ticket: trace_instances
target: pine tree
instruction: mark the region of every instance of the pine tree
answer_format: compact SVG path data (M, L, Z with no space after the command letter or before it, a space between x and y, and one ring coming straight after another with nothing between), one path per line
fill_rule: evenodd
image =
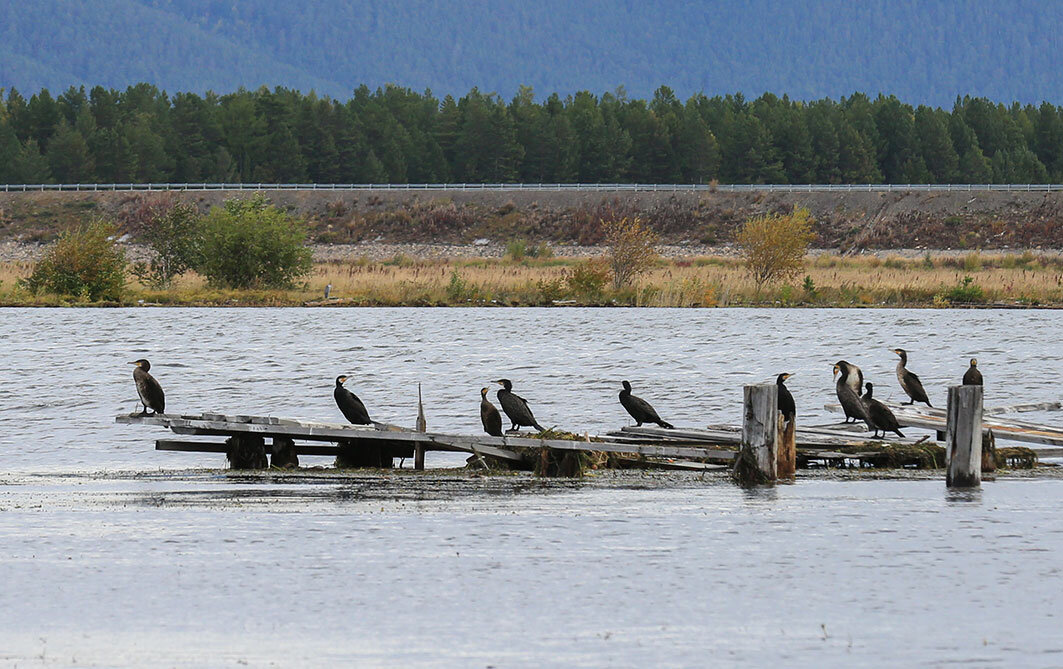
M13 176L12 183L37 184L51 183L52 179L48 161L41 153L36 140L29 139L24 143L12 167Z
M63 119L48 145L46 155L51 174L60 183L76 183L91 182L95 181L94 162L89 150L88 144L83 136Z

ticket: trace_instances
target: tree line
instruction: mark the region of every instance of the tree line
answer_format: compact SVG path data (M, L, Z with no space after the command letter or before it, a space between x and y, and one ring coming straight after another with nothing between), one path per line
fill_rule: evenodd
M951 110L906 104L894 96L856 94L807 102L766 94L750 101L740 94L710 97L698 94L683 101L664 85L649 100L629 98L622 89L599 96L586 92L539 99L525 86L510 101L474 88L459 100L392 85L372 90L363 85L346 101L280 88L219 94L167 93L150 84L138 84L121 91L102 87L69 89L54 98L46 88L26 98L16 90L0 91L0 183L175 182L388 183L460 182L591 183L629 182L652 183L1063 183L1063 106L1004 104L977 97L957 98Z

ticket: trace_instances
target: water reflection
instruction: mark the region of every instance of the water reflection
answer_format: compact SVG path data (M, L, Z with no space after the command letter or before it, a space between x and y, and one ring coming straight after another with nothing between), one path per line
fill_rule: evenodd
M946 488L945 498L947 503L951 505L981 504L983 495L981 488Z

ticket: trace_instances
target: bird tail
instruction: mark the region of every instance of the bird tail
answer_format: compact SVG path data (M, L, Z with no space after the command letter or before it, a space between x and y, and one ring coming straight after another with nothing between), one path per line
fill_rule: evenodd
M892 430L899 436L903 438L904 438L905 434L904 436L899 429Z
M537 423L533 423L534 428L540 432L544 432L547 430Z
M927 400L927 406L933 408L933 407L929 400Z
M667 429L674 429L673 425L665 421L661 420L660 420L656 423L661 427Z

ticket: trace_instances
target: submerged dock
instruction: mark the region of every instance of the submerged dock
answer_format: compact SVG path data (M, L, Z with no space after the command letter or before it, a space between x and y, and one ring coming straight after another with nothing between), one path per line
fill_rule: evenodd
M237 469L298 466L300 456L334 457L340 467L392 467L395 459L411 458L418 452L462 452L486 468L534 469L546 453L602 453L614 458L614 466L710 470L731 469L743 440L742 426L715 425L701 428L622 427L597 438L586 435L580 440L523 436L460 435L421 431L384 424L362 426L267 416L204 413L191 415L137 414L116 416L117 423L157 426L171 430L177 438L156 440L155 450L226 454L230 466ZM882 441L870 440L862 425L833 424L798 428L793 433L796 467L887 466L944 466L944 457L930 435L890 440L888 450ZM1042 444L1063 444L1063 432L1015 421L986 418L986 429L1000 430L1000 439L1037 440ZM944 429L945 418L940 411L894 407L903 425L937 432ZM1037 448L1040 457L1063 457L1063 448Z

